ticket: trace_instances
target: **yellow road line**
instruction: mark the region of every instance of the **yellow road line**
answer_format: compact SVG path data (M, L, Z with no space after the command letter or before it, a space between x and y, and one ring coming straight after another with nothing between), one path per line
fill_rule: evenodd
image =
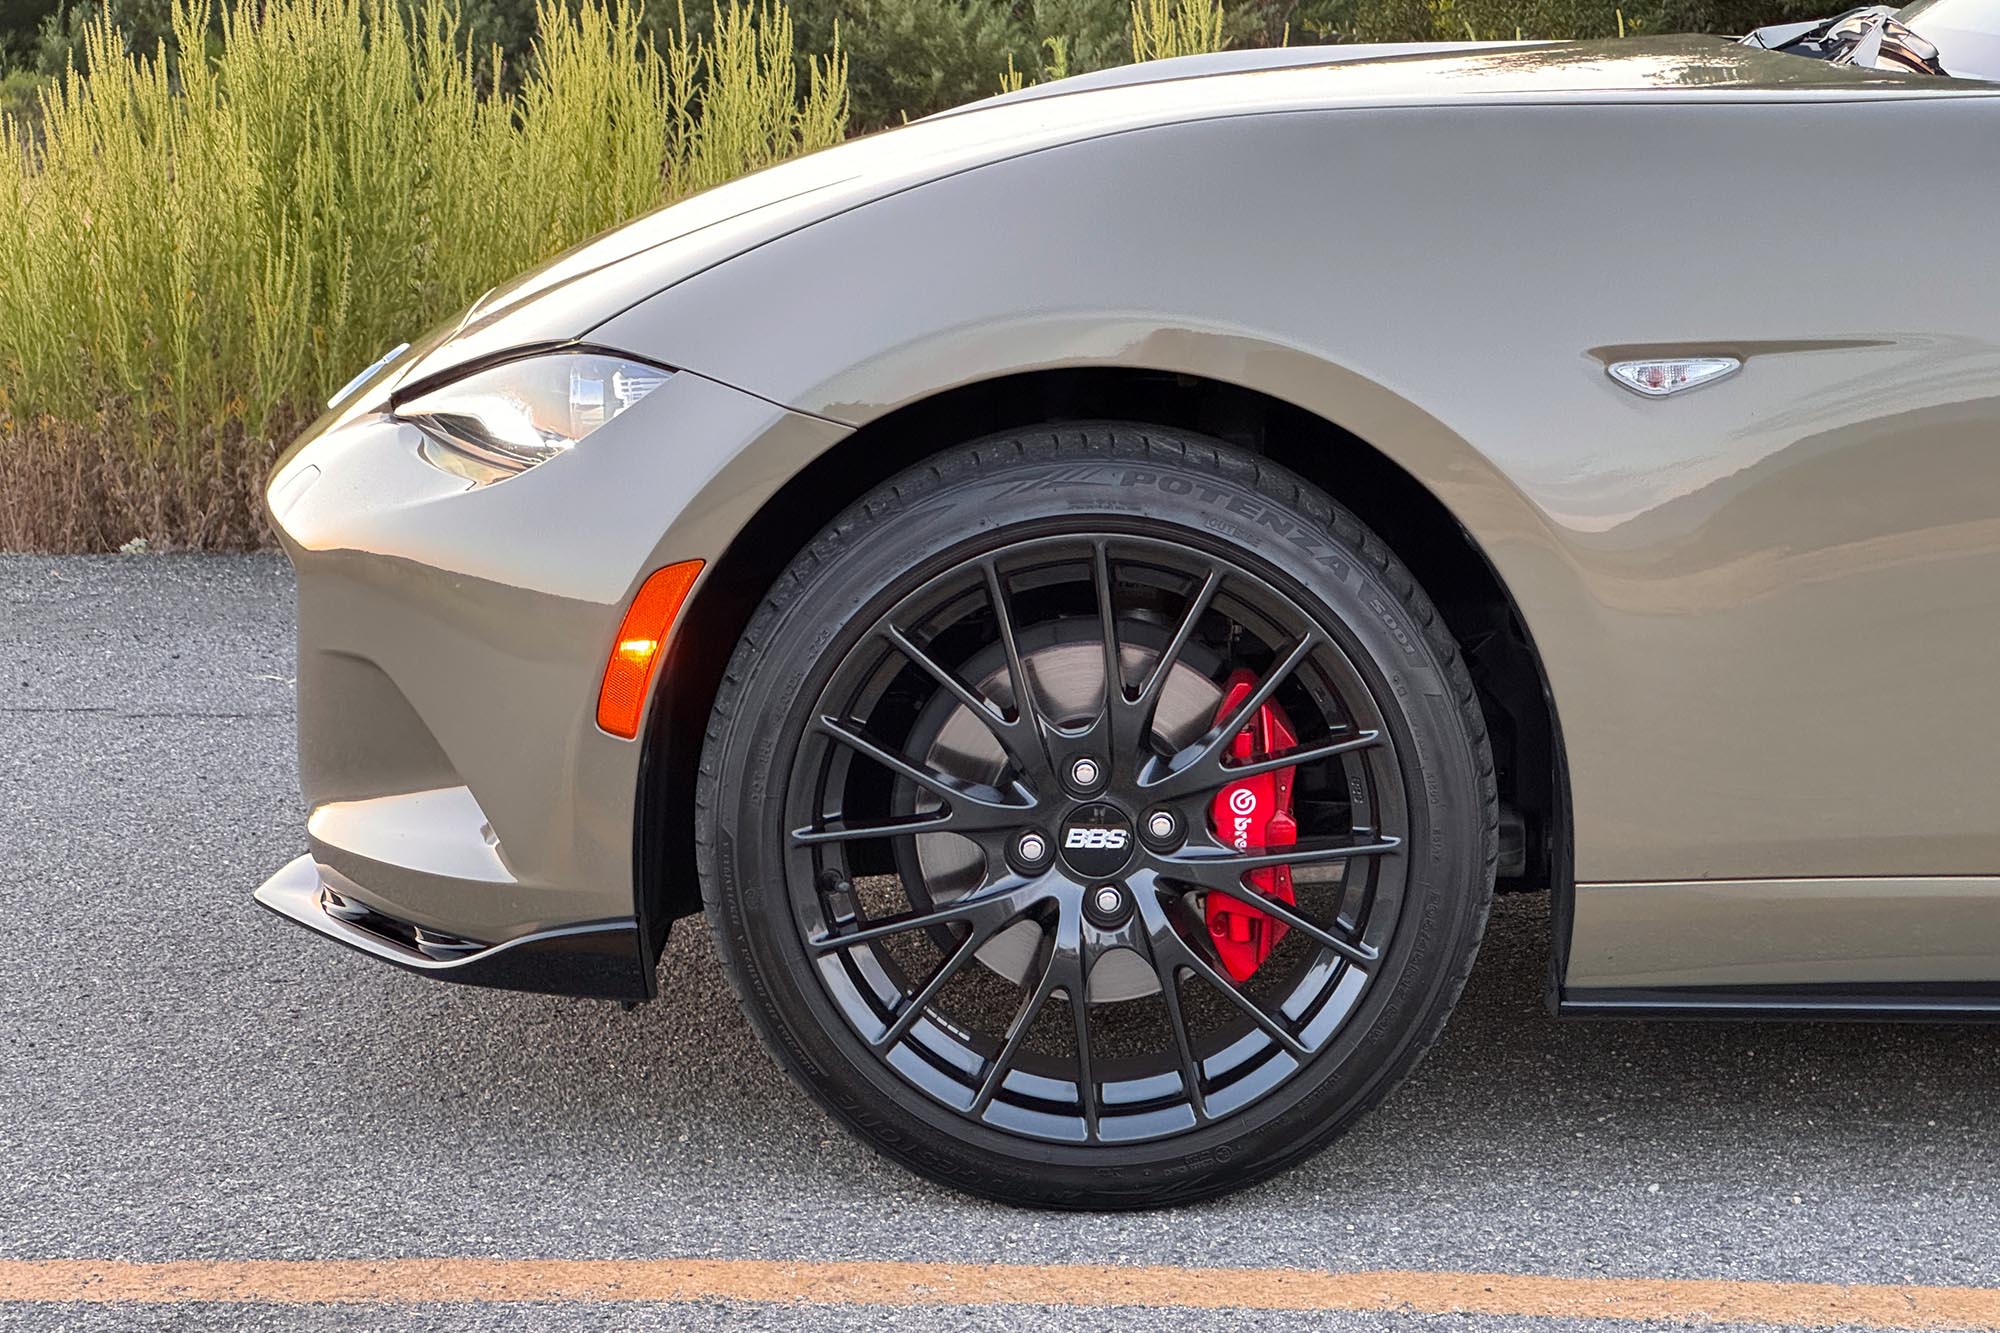
M1034 1304L1073 1307L1239 1308L1256 1310L1390 1312L1755 1324L1836 1324L1878 1329L1967 1330L2000 1328L2000 1289L1986 1288L1381 1271L1348 1273L1278 1269L735 1260L510 1260L434 1259L288 1261L245 1260L142 1263L89 1260L0 1260L0 1302L366 1304L594 1301L801 1303L893 1307Z

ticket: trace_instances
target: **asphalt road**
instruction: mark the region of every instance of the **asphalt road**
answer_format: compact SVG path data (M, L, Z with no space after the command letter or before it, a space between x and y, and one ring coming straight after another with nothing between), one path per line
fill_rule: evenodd
M387 969L280 922L252 905L250 889L302 847L303 811L294 778L290 571L277 558L0 559L0 1260L323 1259L434 1256L938 1261L1467 1271L1559 1275L2000 1286L2000 1031L1979 1028L1555 1023L1540 1003L1548 921L1539 897L1504 900L1469 991L1438 1052L1363 1128L1279 1181L1216 1205L1138 1216L1049 1216L974 1202L913 1179L847 1139L778 1075L739 1017L698 920L675 927L658 1002L643 1009L452 988ZM772 1307L720 1299L692 1305L442 1306L382 1308L0 1304L0 1327L323 1328L1009 1328L1052 1319L1034 1308ZM1553 1326L1538 1318L1070 1309L1056 1326L1172 1329L1416 1325L1489 1329Z

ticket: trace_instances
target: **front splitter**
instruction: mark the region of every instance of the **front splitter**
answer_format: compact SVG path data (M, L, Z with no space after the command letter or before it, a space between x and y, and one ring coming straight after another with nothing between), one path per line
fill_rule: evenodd
M439 958L328 912L325 898L331 873L308 855L301 855L285 865L256 889L254 896L262 906L291 921L384 962L441 979L482 987L628 1001L648 1000L654 991L635 917L587 922L531 933L451 958Z

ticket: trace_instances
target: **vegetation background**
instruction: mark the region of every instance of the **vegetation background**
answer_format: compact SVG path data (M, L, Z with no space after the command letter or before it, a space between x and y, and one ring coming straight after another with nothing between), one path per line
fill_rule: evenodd
M0 549L243 548L268 543L258 492L274 453L354 371L519 271L620 221L747 170L1007 88L1126 62L1227 47L1310 42L1607 36L1621 31L1736 30L1826 9L1823 0L705 0L699 4L602 0L0 0Z
M1130 0L787 0L800 62L831 49L835 28L848 55L854 129L871 130L992 93L1001 70L1041 71L1049 59L1048 38L1062 39L1072 73L1130 61ZM1227 0L1222 40L1231 47L1313 42L1602 37L1626 32L1745 31L1760 24L1829 13L1819 0ZM0 105L30 108L33 88L84 55L85 34L100 11L95 0L0 0ZM506 81L525 76L536 26L538 0L465 0L460 15L464 35L480 53L495 45L508 57ZM131 49L149 53L162 41L175 46L174 0L108 0L108 13ZM663 47L683 20L673 0L657 1L637 20L643 32ZM708 0L699 0L685 16L694 36L704 36L713 23ZM222 31L219 14L210 26L211 39Z

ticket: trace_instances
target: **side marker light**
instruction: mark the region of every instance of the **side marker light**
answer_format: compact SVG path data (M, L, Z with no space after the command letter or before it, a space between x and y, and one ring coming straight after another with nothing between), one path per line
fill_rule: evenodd
M1616 362L1607 366L1607 373L1624 387L1648 397L1663 397L1722 379L1741 368L1741 361L1734 357L1695 357L1687 358Z
M690 560L663 567L645 579L624 617L608 657L597 706L596 723L607 733L626 739L636 738L663 648L672 625L703 566L702 560Z

